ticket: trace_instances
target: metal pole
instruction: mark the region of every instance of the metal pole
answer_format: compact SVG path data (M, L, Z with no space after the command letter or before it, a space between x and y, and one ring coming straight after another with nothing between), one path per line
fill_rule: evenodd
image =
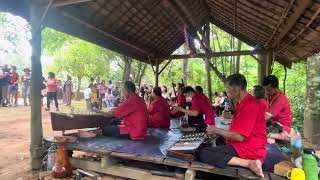
M40 169L43 152L42 149L42 142L43 134L42 130L41 107L41 96L40 98L41 90L42 75L41 64L41 28L40 24L41 20L41 7L37 5L32 1L30 1L30 19L32 39L31 40L32 49L31 64L31 69L32 73L31 78L31 121L31 142L30 146L31 162L31 166L34 171Z

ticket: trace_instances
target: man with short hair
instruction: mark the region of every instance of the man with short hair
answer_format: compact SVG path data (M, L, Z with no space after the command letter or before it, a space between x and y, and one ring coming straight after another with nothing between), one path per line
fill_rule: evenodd
M225 130L211 126L207 128L208 136L221 136L224 138L225 144L220 146L203 148L200 152L200 161L215 166L222 168L226 168L227 165L239 166L248 168L260 177L264 177L262 169L262 162L264 161L266 154L266 148L267 140L265 128L264 110L259 102L251 95L246 91L247 83L245 77L240 74L232 74L226 80L226 89L230 98L237 101L239 103L236 107L235 113L231 123L230 130Z
M288 99L284 94L279 88L279 81L277 77L273 75L268 75L270 76L265 77L263 81L263 86L265 90L268 102L268 106L266 114L267 126L268 134L268 138L272 139L288 141L290 140L289 136L291 128L292 117L290 104Z
M190 110L188 110L182 107L178 106L173 106L174 110L181 112L193 117L197 117L196 119L192 118L194 122L190 122L197 128L197 131L205 131L207 125L211 126L214 125L214 117L215 117L213 108L209 100L203 93L201 94L196 94L195 90L192 87L188 86L183 89L183 93L186 98L190 98L191 100L191 105L192 103Z
M131 81L127 81L124 83L124 87L122 91L125 98L127 98L123 102L119 104L119 106L111 111L104 112L104 117L115 117L123 121L123 124L113 126L107 125L109 126L102 127L102 134L106 136L129 136L133 140L140 140L144 139L147 134L147 123L149 118L147 109L146 104L142 98L136 93L136 87Z
M160 87L156 87L153 89L152 100L148 108L149 116L149 118L148 127L155 128L169 128L170 126L170 107L166 99L163 97L162 96L161 88Z

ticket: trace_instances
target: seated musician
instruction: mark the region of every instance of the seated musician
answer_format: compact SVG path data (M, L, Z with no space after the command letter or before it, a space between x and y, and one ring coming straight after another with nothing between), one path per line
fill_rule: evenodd
M226 88L230 98L238 102L234 116L232 120L230 130L225 130L211 126L206 129L209 136L223 136L225 144L214 147L206 147L200 150L200 161L208 164L222 168L226 168L228 165L239 166L248 168L259 176L263 177L262 166L262 162L264 161L266 154L266 148L267 140L265 128L264 110L259 102L251 95L246 90L247 83L244 76L240 74L232 74L226 80Z
M267 126L268 138L277 140L288 141L290 140L289 135L290 134L292 117L291 111L290 104L288 99L279 88L279 81L277 77L273 75L271 75L264 78L263 85L264 89L265 89L268 102L268 106L266 114Z
M198 132L199 131L204 131L206 130L206 126L209 125L209 126L214 125L214 111L212 106L208 98L203 93L201 94L196 94L195 90L192 87L188 86L184 88L183 93L186 97L192 99L191 102L191 106L190 110L188 110L182 107L178 106L173 106L174 110L185 113L189 116L193 117L197 117L198 118L190 118L194 120L191 123L189 117L189 124L194 124L190 126L192 126L196 127Z
M166 99L163 97L162 96L161 88L159 87L155 87L154 89L153 87L152 101L148 107L149 119L148 123L148 127L155 128L169 128L170 124L170 107Z
M147 109L146 104L142 98L135 93L136 89L135 85L131 81L127 81L124 83L123 94L126 99L117 107L111 111L103 112L105 117L115 117L122 120L124 124L118 125L109 125L102 127L102 134L106 136L127 136L129 135L132 140L139 140L144 139L147 133L147 123L149 118Z
M257 86L254 86L253 92L252 94L262 105L266 110L267 107L267 102L265 98L265 91L263 87L259 85L255 85Z
M187 104L185 95L183 94L184 84L182 83L178 83L177 99L176 100L178 106L184 108L185 108ZM178 110L172 109L170 113L173 117L177 118L178 117L184 116L184 113L182 112L176 111Z

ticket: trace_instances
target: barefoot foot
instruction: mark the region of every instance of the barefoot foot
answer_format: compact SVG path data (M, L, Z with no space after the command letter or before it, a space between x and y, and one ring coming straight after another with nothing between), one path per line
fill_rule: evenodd
M262 164L260 160L251 160L249 163L249 169L255 173L257 175L261 177L265 177L264 176L262 169Z

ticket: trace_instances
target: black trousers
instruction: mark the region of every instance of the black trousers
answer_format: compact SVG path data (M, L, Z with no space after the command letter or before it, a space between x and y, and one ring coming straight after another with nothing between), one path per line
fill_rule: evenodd
M51 100L54 100L55 104L55 107L58 108L58 107L57 92L48 92L47 95L47 108L50 109L50 104Z
M210 147L206 147L200 150L199 156L199 160L204 163L217 167L222 168L226 168L228 164L229 161L234 157L238 157L238 155L232 145L220 145L222 146Z
M102 124L102 126L100 127L102 131L102 133L104 136L113 137L118 137L129 138L129 135L122 135L120 134L120 130L118 126L119 125L121 124L121 120L117 119L113 119L111 123L109 124Z

